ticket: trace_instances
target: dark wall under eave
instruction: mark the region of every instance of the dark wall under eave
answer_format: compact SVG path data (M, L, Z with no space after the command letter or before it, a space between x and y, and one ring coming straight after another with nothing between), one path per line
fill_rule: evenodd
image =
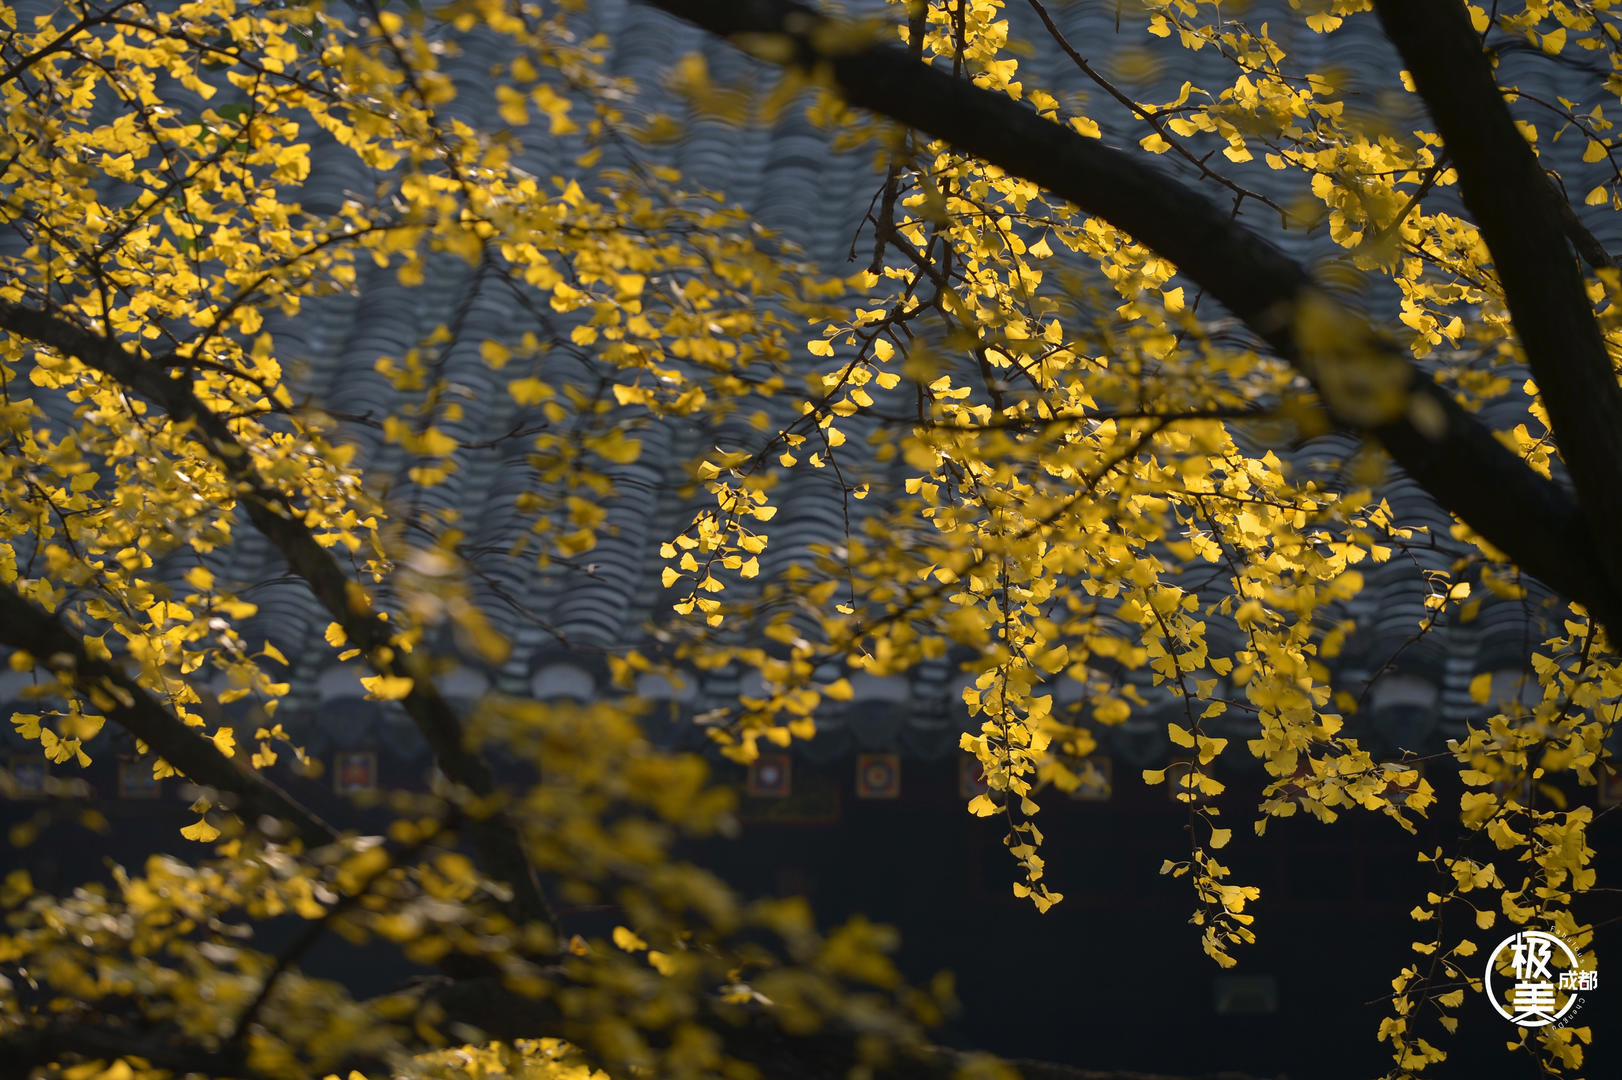
M688 853L747 894L806 894L824 927L857 913L901 929L900 967L919 985L944 968L954 972L962 1010L937 1037L949 1044L1091 1067L1183 1074L1226 1069L1295 1080L1373 1080L1390 1067L1385 1046L1374 1039L1393 974L1418 957L1406 947L1428 927L1407 917L1434 882L1414 851L1450 844L1458 792L1443 790L1434 817L1414 839L1383 818L1357 813L1326 827L1303 816L1271 823L1263 839L1250 829L1255 793L1235 778L1224 816L1236 836L1222 853L1236 883L1259 885L1255 945L1235 950L1239 966L1225 974L1201 952L1188 883L1157 874L1161 861L1187 852L1186 811L1133 777L1119 778L1111 802L1079 803L1048 792L1041 815L1050 886L1066 898L1044 916L1011 894L1015 865L1001 846L1002 824L968 816L957 793L957 761L904 762L900 799L856 799L853 761L795 765L795 784L825 783L838 792L836 821L789 825L749 820L761 802L746 799L738 837L694 844ZM109 860L137 866L153 851L196 852L177 830L194 818L176 789L157 800L101 800L96 804L114 824L113 839L70 824L83 804L61 800L0 804L0 829L51 810L60 820L27 849L0 848L0 873L26 864L41 889L59 892L106 875ZM1439 1041L1451 1058L1424 1075L1442 1078L1530 1078L1539 1074L1530 1060L1503 1051L1513 1032L1479 997L1468 996L1456 1037ZM354 949L330 938L306 964L314 973L342 978L363 995L391 989L413 973L390 948ZM1622 993L1604 985L1588 997L1579 1022L1596 1030L1585 1077L1622 1076ZM1276 1013L1222 1016L1215 1005L1220 979L1270 975L1276 988ZM620 918L613 910L573 913L570 931L604 936ZM1600 964L1622 955L1622 922L1599 926L1596 949ZM1622 814L1599 820L1591 843L1604 852L1622 842ZM330 786L312 783L298 792L318 810L337 810ZM298 924L271 925L261 946L274 949ZM1580 912L1598 925L1617 914L1615 901ZM1488 950L1506 932L1501 926L1472 936Z
M1079 803L1049 792L1038 819L1046 837L1047 881L1066 898L1044 916L1011 894L1017 868L1000 843L1005 825L965 814L955 791L955 760L934 765L906 762L902 799L854 799L854 768L846 761L828 768L841 790L840 819L833 824L745 824L737 840L704 845L703 858L746 891L808 895L824 926L858 913L901 929L900 967L917 984L944 968L953 971L963 1009L942 1034L943 1041L1020 1057L1173 1074L1229 1069L1301 1080L1380 1077L1392 1066L1387 1045L1375 1040L1393 975L1420 958L1408 946L1432 926L1408 917L1437 881L1414 853L1450 843L1458 792L1446 792L1416 839L1387 819L1357 812L1327 827L1303 815L1270 822L1265 838L1253 835L1255 793L1235 790L1224 815L1236 836L1221 853L1235 883L1260 885L1262 897L1251 904L1258 942L1233 950L1239 966L1224 973L1200 948L1189 883L1158 874L1162 859L1187 857L1186 813L1159 790L1126 778L1109 803ZM1433 1025L1419 1030L1451 1056L1425 1076L1515 1078L1542 1075L1530 1058L1504 1051L1515 1030L1471 994L1460 1009L1458 1034L1450 1039ZM1622 992L1588 994L1578 1023L1595 1028L1583 1076L1622 1076ZM1273 977L1278 1012L1258 1015L1219 1015L1218 989L1254 986L1254 976ZM1598 929L1598 962L1622 954L1622 925ZM1501 922L1490 932L1449 926L1482 946L1476 965L1507 932ZM1595 848L1616 843L1622 828L1613 815L1596 825ZM1582 916L1599 924L1599 904Z

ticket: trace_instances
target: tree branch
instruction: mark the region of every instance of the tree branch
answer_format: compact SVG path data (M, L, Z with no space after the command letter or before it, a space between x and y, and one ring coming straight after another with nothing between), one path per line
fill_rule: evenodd
M1582 277L1567 248L1568 222L1550 192L1550 182L1513 120L1464 5L1456 0L1415 3L1404 0L1376 0L1375 6L1385 32L1399 52L1431 114L1459 176L1461 194L1491 252L1505 297L1599 556L1589 569L1607 577L1613 588L1622 583L1622 548L1615 540L1622 532L1622 391L1584 289Z
M209 739L183 722L139 684L110 663L92 658L85 650L80 637L32 601L8 587L0 590L0 643L30 653L38 664L67 677L93 704L193 782L233 795L237 810L250 819L265 816L288 823L309 848L319 847L337 841L337 831L262 775L223 755Z
M0 1080L26 1080L35 1069L74 1058L107 1059L123 1055L137 1055L157 1066L188 1075L258 1077L237 1045L214 1046L169 1024L160 1027L130 1026L108 1020L75 1018L0 1039ZM753 1064L775 1080L843 1080L861 1063L860 1034L843 1026L803 1036L784 1033L767 1010L729 1007L730 1020L717 1023L724 1050L732 1058ZM554 1035L571 1027L561 1009L549 1002L516 995L493 979L470 983L424 983L420 1003L444 1029L460 1025L478 1029L486 1039L510 1041ZM955 1080L976 1056L925 1043L871 1071L876 1080ZM1247 1074L1225 1071L1179 1076L1130 1070L1097 1070L1039 1061L1008 1061L1027 1080L1259 1080ZM351 1056L336 1067L341 1075L352 1068L370 1076L388 1076L394 1063L374 1057ZM622 1068L607 1062L611 1075L626 1075Z
M488 765L465 745L459 716L436 688L426 668L392 645L393 628L372 611L334 558L315 539L297 508L260 478L252 456L224 420L198 400L187 377L171 377L170 364L143 359L126 348L60 315L0 300L0 328L77 360L163 408L176 423L192 423L202 442L236 484L250 521L278 550L377 673L410 681L410 688L401 703L427 741L440 768L451 781L487 802L498 792ZM514 889L513 913L518 923L541 922L557 931L557 921L523 849L515 824L502 812L473 823L469 828L479 855L490 874Z
M1567 195L1552 178L1548 178L1546 185L1565 235L1581 259L1593 270L1616 269L1618 265L1615 259L1583 222L1572 206Z
M1297 308L1306 297L1329 303L1308 272L1273 245L1230 218L1201 194L1132 155L1040 118L1024 105L911 60L896 46L835 31L829 19L793 0L642 0L744 46L764 35L789 43L790 63L827 72L848 102L927 133L1035 184L1116 226L1168 260L1321 387L1323 373L1297 337ZM1622 638L1622 579L1592 573L1601 563L1599 535L1566 490L1535 473L1497 440L1490 430L1386 342L1387 361L1404 366L1411 407L1406 415L1374 422L1346 410L1334 394L1322 394L1335 420L1372 434L1437 501L1534 576L1587 607ZM1622 482L1613 491L1622 500Z
M859 1048L866 1035L837 1021L811 1034L799 1035L783 1031L770 1007L730 1005L711 998L706 1004L706 1020L720 1036L725 1054L755 1065L774 1080L842 1080L864 1063ZM507 1041L569 1031L568 1022L554 1003L513 993L495 979L426 985L423 1003L444 1014L443 1024L464 1024L477 1028L486 1038ZM974 1055L921 1042L898 1050L887 1065L873 1070L881 1080L955 1080ZM1125 1070L1095 1070L1048 1062L1021 1060L1011 1062L1027 1080L1255 1080L1247 1075L1227 1071L1179 1077ZM604 1062L613 1074L616 1063Z

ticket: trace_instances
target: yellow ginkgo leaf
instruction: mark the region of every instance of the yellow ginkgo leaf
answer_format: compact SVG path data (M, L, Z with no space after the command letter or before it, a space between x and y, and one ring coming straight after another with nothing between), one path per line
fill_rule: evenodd
M414 681L411 677L379 675L361 678L360 682L368 692L367 696L368 700L401 700L409 695L414 685Z
M206 819L200 817L198 821L181 829L181 835L187 839L205 843L213 841L220 835L220 831L208 823Z
M619 948L628 952L640 951L648 948L647 943L633 931L623 926L616 926L612 933L613 942Z

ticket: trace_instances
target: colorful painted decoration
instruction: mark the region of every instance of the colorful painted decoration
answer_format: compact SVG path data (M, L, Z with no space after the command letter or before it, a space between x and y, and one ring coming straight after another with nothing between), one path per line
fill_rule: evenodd
M787 798L791 791L791 758L785 753L761 753L749 767L746 791L751 797Z
M375 791L377 787L377 755L372 751L347 751L338 753L335 758L334 775L335 790L340 794L348 795Z
M857 761L856 791L858 798L871 799L893 799L899 797L901 765L899 755L892 753L859 754Z

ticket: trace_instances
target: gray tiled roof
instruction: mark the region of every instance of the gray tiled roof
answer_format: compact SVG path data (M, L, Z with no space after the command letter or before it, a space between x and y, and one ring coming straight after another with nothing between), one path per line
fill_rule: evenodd
M685 461L720 438L759 439L751 429L704 434L687 425L661 421L644 426L642 459L624 469L589 573L503 556L529 527L512 502L540 483L521 440L457 452L458 470L447 484L421 492L403 477L402 453L366 424L346 425L360 463L398 499L461 510L485 576L478 597L495 625L515 643L511 660L487 676L496 685L546 696L589 697L607 686L593 649L644 642L648 622L668 612L657 546L684 527L698 503L683 496ZM395 410L400 396L373 367L378 356L404 353L432 328L463 309L467 338L446 356L441 374L461 389L466 417L446 429L464 443L488 440L536 417L513 401L477 353L481 338L512 339L514 325L527 320L509 292L480 283L474 269L447 257L433 260L424 286L406 290L389 271L362 270L358 291L310 302L297 317L266 316L301 397L343 414L382 416ZM680 142L654 149L699 188L718 190L838 275L854 271L848 249L880 179L867 154L829 155L826 136L791 108L769 129L689 116ZM1526 640L1540 641L1536 589L1528 603L1488 602L1474 624L1441 626L1403 650L1385 714L1375 691L1376 726L1393 746L1429 736L1437 712L1446 731L1478 711L1464 690L1474 673L1523 666ZM391 708L354 702L359 687L338 673L320 634L327 621L301 583L284 578L266 542L245 527L213 567L225 580L258 584L248 595L262 607L249 636L274 638L294 662L292 709L313 712L342 699L348 723L309 725L312 741L378 739ZM1344 607L1361 628L1340 664L1340 681L1355 689L1417 631L1425 615L1425 569L1446 569L1464 548L1449 537L1449 518L1409 479L1393 471L1381 491L1403 524L1428 525L1437 548L1370 570L1366 590ZM883 743L928 756L949 752L966 717L954 694L962 678L945 662L921 665L904 677L856 680L857 698L840 714L829 714L812 754ZM762 79L762 71L725 44L628 0L594 0L582 18L611 39L609 69L636 82L645 108L684 114L682 101L661 88L665 66L688 50L703 51L718 79ZM1370 18L1354 19L1332 38L1310 34L1288 17L1273 17L1273 33L1306 70L1339 69L1357 92L1354 107L1385 110L1395 56ZM782 489L762 578L770 580L817 545L843 538L843 499L826 474L800 471ZM1044 39L1026 5L1009 5L1014 34L1037 45L1022 67L1027 85L1087 96L1109 140L1130 146L1144 133ZM1105 68L1127 46L1152 46L1117 37L1112 5L1059 3L1049 5L1074 46ZM1232 80L1223 60L1207 53L1162 52L1177 62L1131 88L1141 100L1169 100L1185 79L1214 90ZM350 153L318 139L303 200L329 209L365 178ZM1315 262L1336 253L1322 234L1282 233L1272 212L1251 203L1242 217L1300 259ZM1115 753L1144 761L1162 747L1165 704L1156 704L1113 736ZM1577 75L1533 55L1509 54L1502 78L1552 96ZM1292 448L1289 456L1302 469L1334 470L1356 450L1356 439L1337 432ZM1303 195L1304 179L1254 162L1224 171L1284 204ZM706 674L681 700L682 709L698 713L736 696L735 678ZM486 79L490 53L475 42L449 70L472 88ZM543 176L557 171L555 144L536 138L519 163ZM1612 250L1622 249L1622 219L1584 209L1586 222ZM580 379L576 364L556 352L539 369L549 381ZM1524 401L1508 399L1488 413L1496 425L1511 426L1524 411ZM1575 163L1582 146L1570 141L1544 151L1556 169ZM1375 293L1362 298L1374 318L1395 322L1393 298ZM884 501L886 470L875 467L875 499L851 505L859 520ZM380 739L393 753L409 753L409 735ZM477 112L481 98L468 92L451 109ZM1284 4L1253 4L1250 25ZM862 422L852 422L849 449L860 454ZM482 677L468 674L461 694L471 697ZM1079 696L1073 684L1056 690L1061 704ZM1186 173L1170 154L1156 164Z

